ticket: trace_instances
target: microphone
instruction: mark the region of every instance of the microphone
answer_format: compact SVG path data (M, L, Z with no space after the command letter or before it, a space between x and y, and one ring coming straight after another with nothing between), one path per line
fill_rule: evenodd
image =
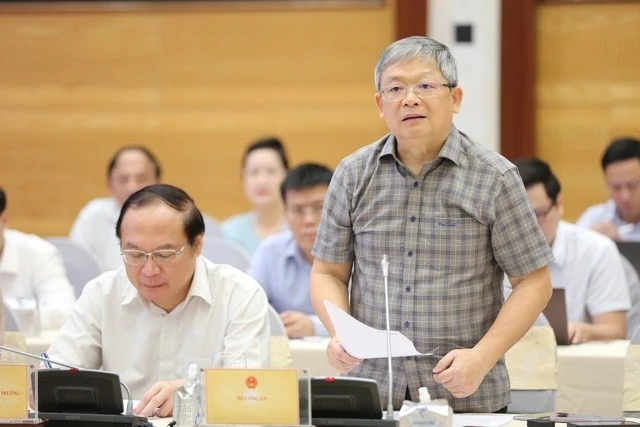
M385 302L386 327L387 341L388 374L389 378L388 385L388 398L386 420L394 420L393 401L392 397L393 389L393 377L392 362L391 339L390 319L389 310L388 274L390 262L387 254L383 254L383 257L380 263L382 269L384 280Z
M36 359L42 361L46 364L53 364L65 367L74 370L78 371L82 370L81 368L60 362L51 359L47 357L43 357L33 354L28 353L1 345L0 346L0 350L6 351L10 353L21 355L29 358ZM121 386L126 392L128 401L126 409L125 415L133 415L133 404L130 390L127 385L120 381L119 381Z

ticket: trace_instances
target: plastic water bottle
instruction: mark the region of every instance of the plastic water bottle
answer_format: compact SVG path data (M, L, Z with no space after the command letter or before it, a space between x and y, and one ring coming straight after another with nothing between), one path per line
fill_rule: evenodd
M184 385L177 389L174 398L174 421L176 421L176 427L191 427L200 425L200 398L199 375L199 370L197 365L193 363L189 365L187 379Z

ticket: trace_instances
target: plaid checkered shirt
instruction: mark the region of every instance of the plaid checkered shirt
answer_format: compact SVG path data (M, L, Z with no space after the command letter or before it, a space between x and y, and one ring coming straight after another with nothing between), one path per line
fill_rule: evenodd
M418 176L414 176L397 157L395 136L389 134L343 159L336 170L328 191L313 253L315 258L330 263L353 262L350 296L351 315L373 328L385 329L384 285L380 262L384 253L390 257L389 288L391 329L400 331L413 341L419 352L432 352L441 357L454 348L471 348L482 338L494 322L502 306L502 275L521 276L547 265L554 257L540 230L516 167L503 157L467 137L453 126L437 158L423 166ZM456 412L494 412L509 404L509 380L503 358L492 368L474 394L465 398L456 398L433 380L432 370L439 358L420 356L393 359L393 402L396 409L401 406L407 389L417 398L419 386L427 386L432 398L446 398ZM351 372L351 376L376 379L384 407L388 398L387 359L367 359Z

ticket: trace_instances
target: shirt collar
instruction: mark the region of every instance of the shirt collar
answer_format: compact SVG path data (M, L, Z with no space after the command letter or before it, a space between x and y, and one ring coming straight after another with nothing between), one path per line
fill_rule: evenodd
M566 247L567 229L565 226L564 221L560 221L556 229L556 233L551 248L555 259L554 263L560 267L563 267L566 257Z
M16 245L13 244L13 240L7 230L5 230L4 235L4 247L2 251L0 258L0 273L3 273L17 275L19 271L19 259Z
M201 257L197 257L195 265L195 272L185 301L189 301L192 297L198 297L202 299L211 306L212 304L212 300L211 289L209 285L207 270L204 259ZM118 271L118 276L123 275L129 285L123 296L121 304L126 305L138 300L142 303L146 303L146 300L141 297L135 287L130 282L126 276L125 266L122 266Z
M291 232L292 231L287 231L288 235L286 240L284 252L286 259L292 259L299 264L309 264L304 258Z
M447 158L457 165L461 165L463 158L464 148L462 144L461 134L452 123L449 134L437 157ZM386 139L378 157L379 158L390 155L394 157L397 162L401 163L399 158L397 156L396 147L397 143L394 135L390 133L381 139Z

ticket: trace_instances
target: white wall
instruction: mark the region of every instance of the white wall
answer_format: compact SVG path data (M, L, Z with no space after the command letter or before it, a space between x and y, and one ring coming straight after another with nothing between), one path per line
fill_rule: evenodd
M500 25L501 0L429 0L428 22L429 36L449 46L457 61L459 83L464 91L464 96L461 112L453 119L458 128L475 140L498 152L500 145ZM473 28L472 43L455 43L455 28L456 24L470 24Z

